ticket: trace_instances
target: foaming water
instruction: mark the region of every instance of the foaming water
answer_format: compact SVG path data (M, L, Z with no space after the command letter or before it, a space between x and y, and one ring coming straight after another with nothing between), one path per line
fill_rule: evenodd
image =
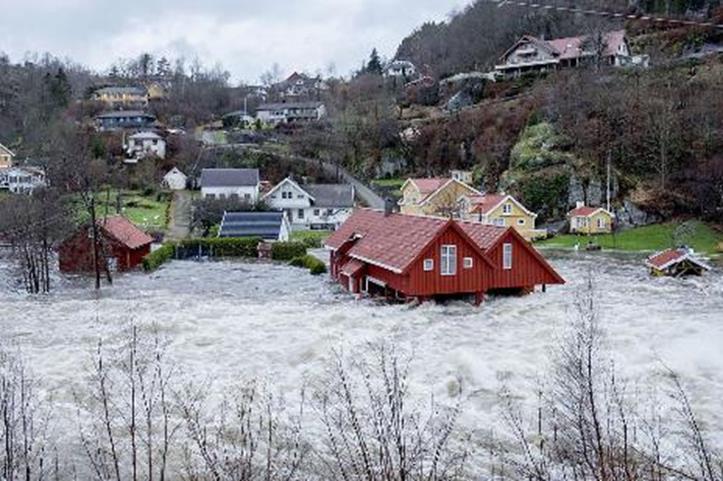
M419 306L388 305L372 300L357 301L325 277L312 277L306 271L283 266L229 262L174 262L153 275L133 274L118 277L113 285L96 295L86 279L61 279L59 288L50 297L30 297L13 291L5 268L0 263L0 291L3 313L0 323L3 338L20 346L47 390L71 413L73 389L81 389L84 373L97 339L118 340L131 319L141 325L156 325L170 341L169 353L187 379L210 380L217 391L250 377L272 380L274 388L291 397L324 369L333 348L363 353L370 343L383 340L412 353L410 389L419 397L432 395L441 402L455 400L462 393L464 404L463 426L483 432L499 426L498 393L504 385L522 400L535 401L535 394L546 373L550 353L570 319L574 296L591 274L598 294L602 322L617 368L645 390L660 380L652 375L666 365L681 373L704 420L719 441L723 439L723 415L719 402L723 394L723 279L719 273L692 280L650 279L638 260L602 255L570 254L553 256L553 263L569 284L521 298L492 298L479 309L462 302Z

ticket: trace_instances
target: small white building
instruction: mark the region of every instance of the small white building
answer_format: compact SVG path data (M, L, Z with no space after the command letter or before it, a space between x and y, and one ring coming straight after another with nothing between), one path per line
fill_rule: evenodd
M395 77L408 78L416 76L417 70L415 66L412 62L405 60L394 60L386 67L385 71L385 75L389 77Z
M251 204L258 202L260 195L260 174L258 169L203 169L201 176L201 187L202 197L210 199L235 199Z
M186 189L188 180L187 176L176 167L173 167L163 178L161 184L163 188L175 191L180 191Z
M354 206L355 191L353 185L343 184L310 184L300 185L290 178L286 178L264 196L264 201L272 208L284 211L289 219L293 230L336 230L351 216Z
M257 110L256 115L257 119L266 124L271 125L277 125L286 123L307 122L311 122L318 121L325 117L327 112L324 104L320 102L288 102L286 103L278 103L262 104Z
M15 194L30 194L36 189L46 185L46 176L42 169L34 167L9 167L11 168L0 169L0 190L6 190Z
M10 149L1 144L0 145L0 169L3 169L12 167L15 155Z
M148 131L143 131L129 136L126 151L129 157L125 163L137 163L138 161L148 157L156 157L164 160L166 156L166 141L156 133Z

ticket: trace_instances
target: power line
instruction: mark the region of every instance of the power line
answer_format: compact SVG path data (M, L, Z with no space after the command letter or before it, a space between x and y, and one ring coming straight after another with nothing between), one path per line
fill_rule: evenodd
M723 24L718 24L711 22L671 18L667 17L641 14L629 14L620 12L574 7L553 5L535 2L512 0L482 0L496 5L500 8L508 6L513 6L546 11L554 11L566 13L596 16L617 19L637 21L661 24L669 24L683 26L696 26L723 30Z

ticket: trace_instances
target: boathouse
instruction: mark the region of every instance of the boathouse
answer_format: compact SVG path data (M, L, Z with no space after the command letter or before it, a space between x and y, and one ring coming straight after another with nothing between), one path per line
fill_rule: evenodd
M101 266L105 265L112 271L128 271L140 265L144 257L150 253L153 238L141 230L123 216L114 216L97 221L99 235L98 250L98 261ZM60 245L58 253L59 257L60 271L66 273L94 272L94 264L95 252L91 224L82 227Z
M653 276L660 277L664 276L677 277L682 277L692 275L700 276L711 268L696 256L692 250L686 247L682 247L675 249L669 249L655 254L647 259L646 264Z
M473 297L477 304L481 303L487 293L531 293L537 287L564 283L563 279L531 245L514 228L459 221L439 217L399 214L359 208L324 244L330 252L331 276L352 293L378 294L401 299L417 299L421 301L446 298Z

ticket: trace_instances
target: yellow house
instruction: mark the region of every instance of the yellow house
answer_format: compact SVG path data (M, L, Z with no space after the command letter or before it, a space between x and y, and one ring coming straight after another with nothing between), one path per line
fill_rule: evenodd
M471 196L464 200L466 204L468 215L466 219L477 222L504 227L512 227L528 240L546 236L546 231L536 229L536 221L537 215L529 210L520 202L511 195L503 194L485 194L477 196Z
M146 85L148 100L150 101L163 100L168 97L168 93L165 87L161 83L157 82L151 82Z
M15 154L11 150L4 146L5 145L0 144L0 169L4 169L9 168L13 166L13 161Z
M449 178L425 178L421 179L408 179L401 188L403 196L399 203L401 213L415 215L436 215L448 217L463 218L467 212L462 201L466 197L482 194L472 187L458 180Z
M611 233L615 217L614 214L603 208L599 208L586 206L582 202L578 202L577 207L568 214L568 218L570 223L570 233L585 234L590 235Z
M93 99L104 103L112 108L119 107L144 107L148 105L149 99L148 91L143 87L138 87L113 86L101 88L94 92Z

